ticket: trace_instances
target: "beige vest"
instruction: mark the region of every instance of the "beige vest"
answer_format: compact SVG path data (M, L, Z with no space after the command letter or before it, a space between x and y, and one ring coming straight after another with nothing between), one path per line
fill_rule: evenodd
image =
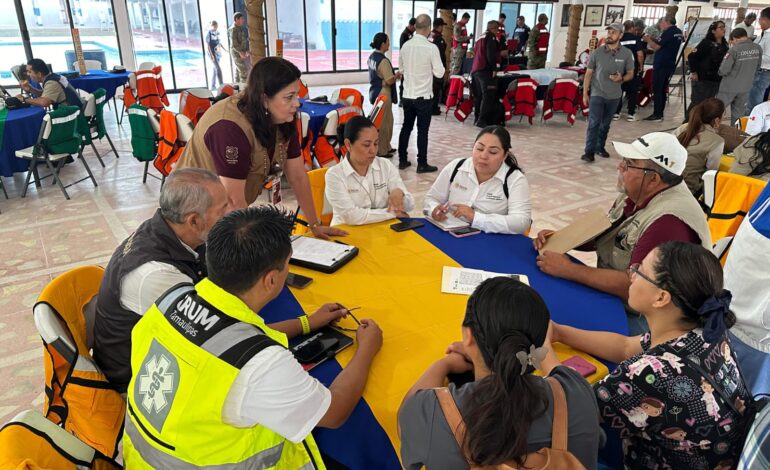
M251 162L248 174L243 176L246 181L245 194L245 199L248 205L253 203L261 192L266 180L271 173L271 168L282 168L287 158L288 141L278 130L277 141L273 155L272 165L266 149L256 137L251 124L237 107L239 96L233 96L217 103L205 112L196 126L192 137L174 168L194 167L207 169L217 173L210 153L204 141L205 134L209 127L222 120L227 120L231 121L240 127L246 136L252 149L251 156Z
M715 129L710 125L706 124L703 129L690 143L687 147L688 156L683 175L684 180L687 186L693 194L698 194L702 191L703 183L701 178L707 169L707 156L717 146L724 143L724 139L718 135ZM686 130L686 124L679 127L674 133L678 136Z
M706 218L701 208L684 183L680 183L655 195L645 208L640 210L608 231L596 241L598 264L598 268L606 268L622 271L626 270L630 262L633 250L642 235L656 220L665 215L673 215L682 221L695 231L704 247L711 250L712 246L710 233ZM613 225L622 218L627 195L620 195L616 200L608 216Z

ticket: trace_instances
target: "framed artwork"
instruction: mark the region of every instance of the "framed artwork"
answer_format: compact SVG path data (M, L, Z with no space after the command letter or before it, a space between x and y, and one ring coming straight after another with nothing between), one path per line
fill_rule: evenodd
M691 18L698 18L700 17L701 7L699 6L690 6L686 9L686 13L685 20L688 21L690 17Z
M622 23L624 15L625 10L625 6L608 5L607 8L604 25L607 26L614 23Z
M567 27L569 26L570 16L570 9L571 5L569 4L564 4L563 6L561 20L561 27Z
M604 5L587 5L585 10L584 25L585 27L602 26L604 17Z

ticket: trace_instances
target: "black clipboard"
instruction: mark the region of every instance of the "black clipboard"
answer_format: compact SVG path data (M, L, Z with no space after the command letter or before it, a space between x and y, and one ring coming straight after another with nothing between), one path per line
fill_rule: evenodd
M290 264L329 274L334 273L358 255L359 251L357 247L337 241L328 241L307 237L297 236L292 238L292 243L300 239L306 239L313 240L313 243L323 243L338 244L346 247L345 252L338 257L334 259L332 263L328 264L314 262L303 259L296 259L293 254L289 262Z
M353 339L341 332L329 326L325 326L312 333L294 338L290 342L289 350L296 355L299 350L306 347L313 347L309 344L319 341L336 341L334 348L321 355L318 360L306 363L300 363L307 372L318 365L333 357L338 353L353 344Z

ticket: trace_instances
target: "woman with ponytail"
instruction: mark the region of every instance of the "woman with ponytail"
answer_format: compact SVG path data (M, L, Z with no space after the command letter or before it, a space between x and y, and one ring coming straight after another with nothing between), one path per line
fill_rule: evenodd
M531 205L529 185L512 152L510 134L504 126L493 125L483 128L476 138L472 152L472 158L462 158L453 160L444 167L426 196L423 211L424 215L443 222L449 214L470 223L472 227L488 233L522 234L529 229L531 222Z
M469 298L462 326L462 340L449 346L446 356L433 364L407 393L399 412L402 463L407 470L416 470L424 465L427 470L464 470L472 466L490 466L508 463L522 464L528 454L551 445L553 398L548 381L532 374L536 367L545 375L554 378L565 392L568 420L567 450L587 469L596 469L598 450L603 437L597 417L598 409L590 386L580 374L568 367L561 365L552 350L549 338L549 312L543 300L535 290L519 281L499 276L483 282ZM466 427L462 450L447 422L433 388L444 386L448 375L472 372L475 380L461 386L449 385L449 392L459 410Z
M703 183L701 179L706 170L715 170L719 168L720 159L724 149L725 140L717 132L726 108L723 102L716 98L707 98L690 110L689 121L673 131L681 144L687 149L688 155L687 163L682 176L690 191L697 197L702 193Z
M749 137L734 150L735 160L729 171L731 173L757 178L766 181L770 181L770 132L763 132L755 136Z
M391 144L393 129L393 120L392 105L398 103L398 97L395 84L402 76L400 72L395 72L390 61L384 54L390 49L390 41L388 35L383 32L379 32L374 35L370 46L373 50L367 61L370 86L369 93L370 104L374 104L378 96L383 95L389 98L383 110L384 114L380 127L380 138L377 155L384 158L391 158L396 153Z
M742 449L746 430L744 412L751 399L730 344L727 331L735 322L735 316L730 310L731 293L723 288L723 273L718 259L709 251L698 245L679 242L668 242L651 251L640 264L630 266L629 307L643 315L651 331L643 336L627 337L613 333L586 331L553 323L552 340L564 343L619 365L609 376L594 386L603 419L624 438L625 467L637 469L670 468L734 468Z

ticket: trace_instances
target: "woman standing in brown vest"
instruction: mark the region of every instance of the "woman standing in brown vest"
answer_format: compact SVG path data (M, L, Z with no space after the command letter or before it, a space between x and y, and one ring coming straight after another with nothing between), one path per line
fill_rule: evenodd
M347 235L343 230L322 226L314 208L311 191L301 155L301 147L296 134L295 117L300 106L299 97L300 71L295 65L282 58L268 57L255 64L249 75L246 89L241 93L218 102L203 115L175 168L192 167L204 168L216 173L225 187L233 209L245 208L254 202L268 181L278 183L278 190L274 184L273 203L280 202L280 177L284 171L314 235L325 238L331 235Z

